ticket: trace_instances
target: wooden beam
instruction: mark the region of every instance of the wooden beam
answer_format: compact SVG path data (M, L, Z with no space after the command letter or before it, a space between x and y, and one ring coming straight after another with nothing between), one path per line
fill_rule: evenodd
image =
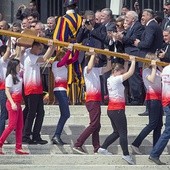
M0 35L5 35L7 36L20 38L21 37L29 38L33 39L38 42L42 43L47 44L49 39L47 38L39 37L32 35L27 34L23 34L15 32L4 30L0 30ZM122 58L126 60L129 59L129 55L128 54L120 53L109 51L104 50L102 49L94 48L94 50L97 54L101 54L110 56L115 57ZM74 43L74 49L76 49L82 51L89 51L89 49L90 47L78 44L77 42L75 45ZM65 47L66 47L70 44L67 42L60 41L56 40L53 40L54 44L58 46ZM151 63L151 60L149 59L138 57L135 56L136 61L144 63ZM159 66L167 66L169 63L158 61L155 63Z

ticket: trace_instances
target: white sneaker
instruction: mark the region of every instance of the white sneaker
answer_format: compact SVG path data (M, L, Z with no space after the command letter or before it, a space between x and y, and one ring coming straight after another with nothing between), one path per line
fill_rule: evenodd
M134 165L135 165L135 164L131 156L129 155L125 155L127 156L123 155L122 158L123 159L127 162L129 163L127 164Z
M107 150L108 149L99 148L97 152L100 154L105 155L114 155Z
M137 154L139 155L143 155L142 154L139 149L139 148L133 145L131 145L132 151Z

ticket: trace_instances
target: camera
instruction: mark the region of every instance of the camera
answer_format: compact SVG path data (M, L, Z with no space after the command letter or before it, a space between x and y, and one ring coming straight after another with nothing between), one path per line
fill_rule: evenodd
M91 24L89 20L86 20L85 23L85 25L90 25Z
M159 56L159 54L162 53L161 49L157 49L155 53L158 58Z

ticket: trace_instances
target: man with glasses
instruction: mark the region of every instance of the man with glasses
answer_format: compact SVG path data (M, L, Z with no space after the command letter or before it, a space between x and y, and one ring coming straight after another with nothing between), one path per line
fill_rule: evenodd
M162 25L161 26L163 30L167 28L168 27L170 27L170 0L167 0L164 5L163 12L164 10L165 17L163 21L162 20Z

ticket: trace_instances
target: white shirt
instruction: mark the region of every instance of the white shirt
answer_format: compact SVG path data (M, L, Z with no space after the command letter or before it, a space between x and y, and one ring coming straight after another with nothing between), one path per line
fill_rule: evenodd
M5 81L7 68L8 60L6 61L5 62L2 56L0 59L0 90L4 90L5 88Z
M149 68L145 68L142 73L143 81L145 86L147 90L146 91L146 100L161 100L161 92L162 94L161 90L162 92L161 83L161 72L158 70L156 70L156 74L154 83L150 82L147 78L150 74L151 75L152 70Z
M15 102L19 102L19 104L22 100L22 78L18 76L17 76L19 80L20 81L16 83L18 84L14 84L13 82L13 79L11 74L10 74L6 77L5 82L5 86L9 88L11 96L12 96L12 98Z
M42 56L38 56L31 53L30 54L30 49L27 49L25 53L24 54L23 60L24 72L23 76L24 82L24 89L25 95L34 94L42 94L43 92L42 82L40 72L40 65L37 61L39 57L43 57Z
M162 103L164 107L168 105L170 105L170 65L169 65L165 67L164 68L162 72Z
M102 73L102 67L98 68L97 67L93 67L91 71L88 74L87 71L87 65L84 69L84 76L86 88L86 102L91 101L101 101L102 97L101 96L101 90L100 79L99 77Z
M108 110L116 110L125 109L125 101L124 90L125 88L123 84L123 76L121 75L117 76L113 76L111 75L107 80L107 86L109 95L109 99Z
M52 65L52 70L54 77L55 83L54 87L54 91L61 90L65 90L66 92L67 88L67 77L68 71L66 67L67 66L57 67L57 63L60 61L55 61Z

